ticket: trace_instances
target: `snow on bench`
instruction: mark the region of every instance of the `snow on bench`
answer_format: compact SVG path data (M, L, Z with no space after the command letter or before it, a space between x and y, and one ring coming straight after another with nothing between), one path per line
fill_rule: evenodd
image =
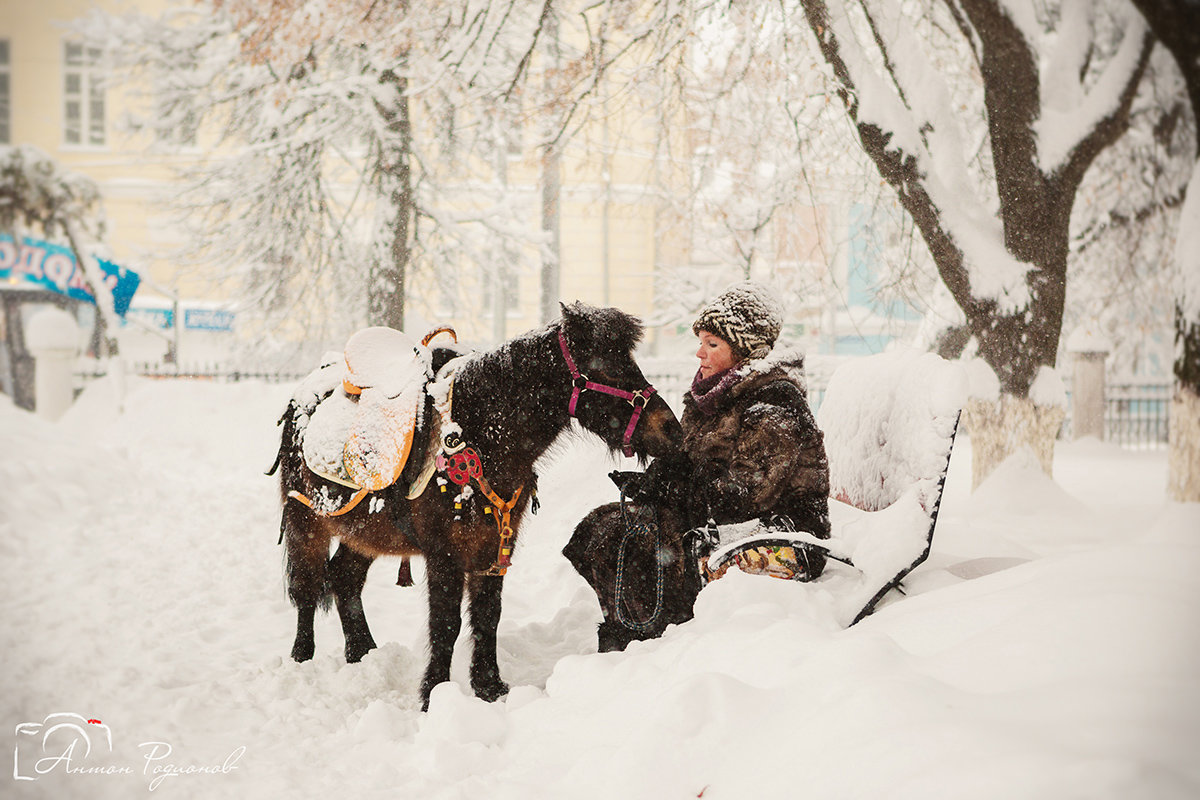
M823 432L830 465L832 536L827 544L832 554L849 559L854 570L832 568L817 583L827 583L837 599L842 623L853 624L872 612L880 600L928 556L959 415L968 393L964 369L934 354L902 349L843 364L832 376L816 419Z

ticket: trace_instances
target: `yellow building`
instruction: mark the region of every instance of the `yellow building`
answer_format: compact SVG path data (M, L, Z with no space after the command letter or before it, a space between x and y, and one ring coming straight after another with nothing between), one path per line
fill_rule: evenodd
M84 42L64 27L94 7L109 11L137 10L153 13L165 8L169 0L0 0L0 144L35 144L65 168L91 177L101 188L107 225L105 241L113 261L148 278L135 299L134 317L152 305L160 315L170 293L193 305L223 301L211 284L175 264L171 255L183 242L183 234L174 227L165 200L171 189L171 167L188 155L155 155L149 133L131 134L120 126L127 113L140 102L136 86L104 86L102 42ZM653 309L656 264L683 262L687 255L680 247L669 253L657 237L660 192L657 185L670 170L654 160L653 132L634 123L619 129L629 115L619 113L591 126L564 149L560 169L560 299L615 305L644 316ZM479 345L538 326L542 317L540 256L525 252L507 278L507 308L502 325L492 316L492 286L482 279L474 303L445 304L410 290L410 318L455 324L467 340ZM505 179L510 191L541 211L540 158L527 131L523 143L512 149ZM135 347L122 346L128 358L154 357L165 348L165 341L126 332ZM197 356L185 339L179 357L185 364ZM204 360L216 357L211 340L200 347ZM528 222L535 230L539 223L536 214Z
M164 155L156 150L150 134L124 131L122 121L143 102L136 86L105 85L100 70L103 42L82 42L65 27L92 9L157 13L172 0L0 0L0 144L35 144L66 168L94 178L103 196L107 223L106 243L112 260L146 277L130 315L159 330L156 336L129 325L122 332L122 355L131 360L160 360L171 337L181 336L179 359L183 365L226 360L234 335L221 312L227 298L193 267L182 268L173 254L186 242L165 201L174 187L173 168L204 154L200 150ZM658 147L663 123L658 109L641 106L631 92L616 92L621 77L614 73L609 87L622 101L607 105L566 141L559 163L559 298L620 307L648 319L670 297L657 298L663 269L720 269L698 231L699 221L682 217L665 198L687 190L692 177L684 125L668 125L677 139L669 148ZM473 285L449 298L429 286L409 285L406 318L411 328L452 323L470 345L485 345L538 326L543 320L541 255L532 249L510 255L501 319L496 319L496 277L477 274ZM823 206L777 212L766 237L759 277L794 287L824 281L845 255L828 250L830 220L839 218L835 209ZM534 120L519 124L505 164L486 166L525 210L528 229L540 229L543 173ZM805 289L801 306L791 303L791 338L807 338L811 350L833 327L829 293ZM647 330L647 353L686 357L692 347L687 326ZM185 326L164 327L171 296L181 300ZM465 187L460 200L470 208L471 191Z

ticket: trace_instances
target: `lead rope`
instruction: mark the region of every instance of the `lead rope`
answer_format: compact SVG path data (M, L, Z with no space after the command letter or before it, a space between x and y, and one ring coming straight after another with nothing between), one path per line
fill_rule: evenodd
M655 522L649 523L636 523L636 531L627 518L625 495L622 489L620 497L620 513L622 525L625 531L618 550L618 556L614 603L618 620L627 628L640 632L647 630L653 625L662 609L664 578L664 568L659 554L660 532L661 527L657 507L654 507ZM645 533L653 530L654 538L654 560L656 567L655 596L655 607L649 617L641 621L635 621L629 618L623 609L624 582L623 578L626 548L629 538L635 533Z

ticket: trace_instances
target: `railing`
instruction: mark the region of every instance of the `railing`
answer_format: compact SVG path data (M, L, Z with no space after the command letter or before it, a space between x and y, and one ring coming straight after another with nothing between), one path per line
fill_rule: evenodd
M202 380L227 383L248 380L258 380L269 383L279 383L296 382L304 378L307 373L246 369L217 364L185 365L177 367L159 362L134 362L126 365L127 373L154 379L179 379ZM91 362L77 368L74 373L76 390L80 390L90 381L103 377L106 373L102 364Z
M1169 433L1169 414L1173 390L1173 383L1160 381L1110 383L1105 385L1105 440L1127 447L1156 449L1167 446ZM1060 439L1069 440L1073 438L1070 414L1070 402L1068 402L1068 415L1059 434Z
M1158 381L1111 383L1105 387L1105 440L1125 447L1154 449L1168 446L1169 412L1173 389L1171 381ZM270 383L297 382L307 373L234 368L217 364L174 367L158 363L139 362L128 365L128 372L144 377L166 379L170 378L230 382L258 380ZM642 359L641 364L645 376L678 415L682 413L682 399L695 373L695 362L660 359ZM807 371L809 401L814 413L819 408L830 375L838 363L826 357L813 357ZM78 391L89 381L105 375L99 364L88 364L75 371L75 384ZM1072 423L1068 396L1068 413L1059 434L1059 440L1071 440Z

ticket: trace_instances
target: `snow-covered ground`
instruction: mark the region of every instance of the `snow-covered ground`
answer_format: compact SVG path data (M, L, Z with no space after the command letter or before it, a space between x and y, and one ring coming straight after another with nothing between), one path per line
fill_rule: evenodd
M276 482L262 474L274 458L277 416L291 387L131 380L121 414L109 383L98 383L55 425L14 408L0 395L0 549L4 680L0 719L12 733L13 773L0 795L15 798L128 798L147 792L170 797L643 798L1196 798L1200 787L1200 508L1165 501L1165 453L1126 451L1094 440L1058 446L1053 482L1029 465L1011 460L974 493L969 492L969 439L957 443L932 556L910 579L910 594L848 631L835 626L821 588L734 573L703 590L692 622L622 653L595 654L596 601L559 552L580 516L616 493L605 476L613 462L587 439L567 440L544 462L540 514L526 526L505 589L499 648L502 673L514 689L491 706L469 696L462 642L451 682L436 689L429 714L418 712L417 686L425 658L424 587L397 588L394 560L375 564L366 587L365 606L380 648L358 665L345 665L336 617L321 618L315 660L299 665L288 659L295 619L283 593Z

